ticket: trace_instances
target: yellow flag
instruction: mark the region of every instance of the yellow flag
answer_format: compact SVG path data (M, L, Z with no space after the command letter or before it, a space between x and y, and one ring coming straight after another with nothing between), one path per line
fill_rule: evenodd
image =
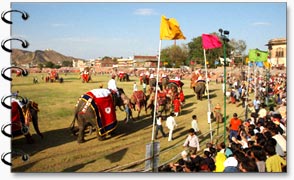
M271 67L271 62L270 64L267 60L266 62L263 62L263 65L268 69L272 68Z
M172 18L168 19L164 16L161 16L160 33L160 39L163 40L171 40L182 39L186 39L186 38L181 31L178 23L176 19Z

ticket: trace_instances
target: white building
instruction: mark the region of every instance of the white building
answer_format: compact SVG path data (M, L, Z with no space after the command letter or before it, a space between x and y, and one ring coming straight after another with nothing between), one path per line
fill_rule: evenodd
M273 66L282 66L286 67L287 65L287 42L286 38L275 38L270 40L267 45L269 48L269 61L272 65Z

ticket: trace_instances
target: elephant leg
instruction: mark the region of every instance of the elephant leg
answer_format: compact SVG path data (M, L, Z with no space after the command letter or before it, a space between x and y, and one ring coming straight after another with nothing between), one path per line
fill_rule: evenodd
M30 133L29 133L25 135L26 140L28 144L33 144L34 142L34 141Z
M98 140L101 141L105 140L107 138L105 136L101 136L97 134Z
M85 142L84 135L84 126L83 126L79 128L78 139L77 138L78 143L82 143Z
M195 89L195 86L192 87L195 94L193 95L196 96L197 96L197 93Z
M102 141L106 139L107 134L101 135L99 132L98 128L96 128L97 137L98 141Z
M144 102L145 114L147 114L147 104L145 103Z
M137 120L141 119L140 118L140 111L142 110L138 110Z

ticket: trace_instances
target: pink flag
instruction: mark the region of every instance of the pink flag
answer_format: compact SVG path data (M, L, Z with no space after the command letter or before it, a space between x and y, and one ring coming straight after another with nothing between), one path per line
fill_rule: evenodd
M216 35L206 34L202 34L202 45L203 49L211 49L218 48L222 46L222 44L218 37Z

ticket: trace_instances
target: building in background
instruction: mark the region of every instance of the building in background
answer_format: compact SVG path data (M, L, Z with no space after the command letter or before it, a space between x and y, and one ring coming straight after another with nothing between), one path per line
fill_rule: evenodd
M269 50L269 62L271 63L272 67L286 67L287 65L287 42L286 38L276 38L270 40L267 45Z
M143 56L135 55L134 58L134 67L139 68L155 68L157 67L158 57L156 56Z

